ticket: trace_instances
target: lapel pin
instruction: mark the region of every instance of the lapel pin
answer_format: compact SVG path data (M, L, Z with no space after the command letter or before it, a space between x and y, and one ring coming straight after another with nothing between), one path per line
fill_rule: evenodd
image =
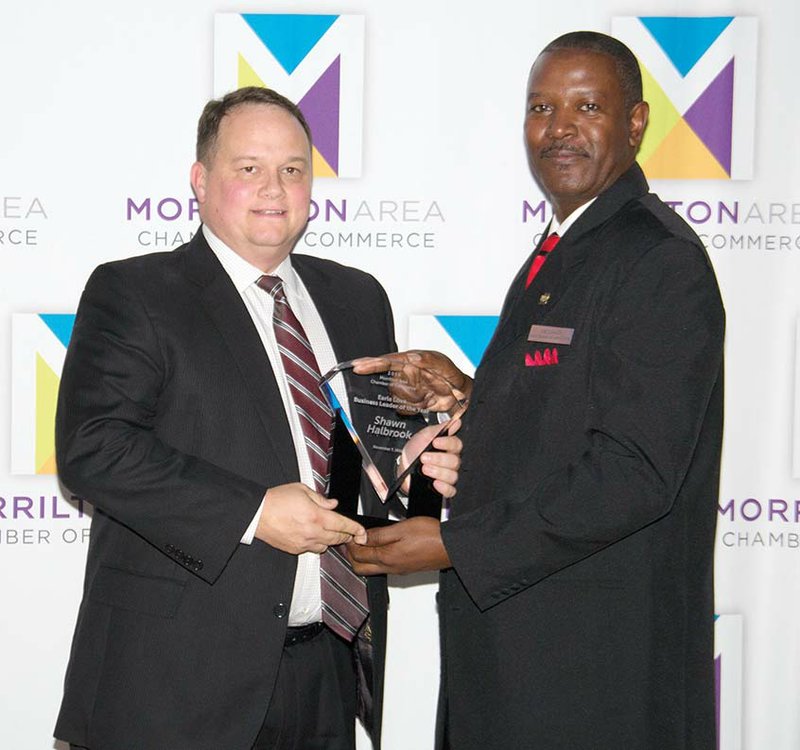
M548 304L549 301L551 296L550 293L544 293L540 295L538 302L539 305L544 305Z

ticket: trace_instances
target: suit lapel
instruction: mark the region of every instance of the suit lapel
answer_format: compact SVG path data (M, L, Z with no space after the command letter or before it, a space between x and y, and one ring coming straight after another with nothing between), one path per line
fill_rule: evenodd
M280 393L268 357L250 316L237 290L199 230L188 247L185 257L186 274L190 281L198 286L200 304L216 328L233 363L238 369L247 389L247 396L262 421L267 439L272 447L272 452L288 477L298 477L298 473L291 434Z
M482 361L491 357L498 351L506 346L509 341L513 339L514 333L512 322L514 318L512 313L528 291L525 287L526 278L532 262L549 233L550 222L543 232L539 242L534 250L520 268L509 288L500 313L498 325L482 357ZM543 272L547 264L541 268Z
M363 340L360 334L361 322L357 314L346 305L336 287L335 279L315 266L307 256L297 255L292 258L293 267L305 285L323 322L338 362L349 360L364 355L363 351L358 350L359 342Z

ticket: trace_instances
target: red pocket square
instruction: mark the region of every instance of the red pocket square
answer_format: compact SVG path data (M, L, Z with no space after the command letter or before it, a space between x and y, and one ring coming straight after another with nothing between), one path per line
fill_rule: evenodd
M525 358L525 366L530 367L549 366L558 365L558 350L554 346L552 349L548 348L544 349L544 351L536 350L533 355L526 353Z

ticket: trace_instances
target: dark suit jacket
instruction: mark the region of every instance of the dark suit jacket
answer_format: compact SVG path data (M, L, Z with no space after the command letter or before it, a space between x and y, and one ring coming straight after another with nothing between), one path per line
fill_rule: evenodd
M712 568L723 408L722 368L724 313L712 268L701 243L689 227L648 190L642 171L635 164L580 217L564 236L528 291L524 290L525 267L512 285L496 332L479 367L463 432L463 463L458 495L441 533L454 567L442 575L440 606L443 668L442 695L453 750L528 748L578 750L712 750L714 746ZM533 324L575 329L570 345L527 340ZM526 367L526 355L542 364Z
M57 418L57 460L62 483L95 506L82 599L55 736L96 750L250 750L270 700L284 639L297 558L260 542L239 544L268 487L299 480L290 430L269 360L241 297L200 233L175 252L153 254L100 266L91 277L82 297L63 372ZM324 260L298 255L292 261L316 304L339 360L394 349L393 321L385 292L371 275ZM385 580L369 579L375 653L376 743L379 739L387 597Z

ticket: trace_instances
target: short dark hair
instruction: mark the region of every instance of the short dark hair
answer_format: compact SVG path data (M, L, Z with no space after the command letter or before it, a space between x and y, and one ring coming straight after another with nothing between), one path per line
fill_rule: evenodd
M615 64L618 78L623 94L626 107L629 108L643 100L642 79L639 64L633 52L624 44L616 38L595 31L575 31L563 35L550 42L542 51L542 53L560 50L584 50L603 54L612 58Z
M227 94L221 98L209 101L205 106L198 122L196 146L196 159L207 166L215 148L220 125L224 117L237 107L250 104L260 104L278 107L285 110L297 120L306 134L310 147L312 142L311 131L299 107L286 97L266 87L250 86L241 88Z

